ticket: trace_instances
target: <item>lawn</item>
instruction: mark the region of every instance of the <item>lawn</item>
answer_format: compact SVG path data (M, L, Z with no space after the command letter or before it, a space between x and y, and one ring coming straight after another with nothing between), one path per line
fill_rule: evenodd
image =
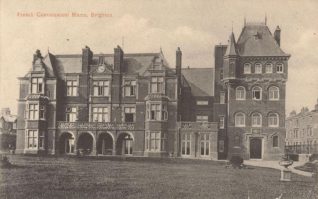
M0 189L0 198L43 198L47 199L52 198L105 198L109 199L118 198L134 198L138 199L159 198L167 199L172 198L215 198L230 199L234 198L245 199L249 191L250 199L255 199L268 198L273 199L283 193L282 199L287 198L295 198L300 199L311 198L315 198L314 193L318 194L317 186L312 178L292 174L292 182L279 182L280 171L271 169L252 167L248 169L239 169L225 168L223 162L207 161L181 160L180 159L159 161L158 159L140 160L136 159L118 160L108 160L62 157L42 157L14 156L9 159L17 166L10 169L0 169L1 184ZM312 197L308 197L311 193Z

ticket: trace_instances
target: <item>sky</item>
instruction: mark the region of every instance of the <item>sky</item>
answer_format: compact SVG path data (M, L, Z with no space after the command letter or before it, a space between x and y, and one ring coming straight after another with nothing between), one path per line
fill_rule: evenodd
M161 48L171 67L175 67L175 51L179 46L183 53L183 67L214 67L214 46L221 43L226 44L233 27L234 34L237 39L243 27L245 17L247 22L264 22L266 13L268 26L273 33L278 24L281 29L281 46L285 53L292 54L289 62L286 103L286 114L293 110L300 111L301 107L307 106L309 109L313 109L318 97L318 11L318 1L305 0L301 1L291 0L276 1L272 0L212 1L196 0L158 1L134 0L130 1L72 0L0 0L0 35L0 107L10 107L13 113L16 113L19 90L19 82L17 78L25 75L31 67L33 54L39 48L44 56L49 51L53 54L80 54L82 49L85 45L89 46L94 53L113 53L114 46L121 45L126 53L159 52ZM48 17L38 16L39 13L51 13L56 14L69 13L69 17ZM92 17L90 13L103 13L104 17ZM72 13L88 15L86 17L71 17Z

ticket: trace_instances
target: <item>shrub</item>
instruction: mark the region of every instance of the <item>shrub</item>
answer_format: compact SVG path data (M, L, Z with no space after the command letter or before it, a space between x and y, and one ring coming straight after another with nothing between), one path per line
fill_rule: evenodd
M318 154L312 154L311 156L310 154L309 161L311 162L315 160L318 160Z

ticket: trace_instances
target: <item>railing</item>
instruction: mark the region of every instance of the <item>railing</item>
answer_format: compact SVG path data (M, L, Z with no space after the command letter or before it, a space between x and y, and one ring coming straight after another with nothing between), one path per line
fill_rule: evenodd
M303 145L295 145L285 146L285 153L288 154L309 154L318 153L318 144L307 144Z
M135 125L133 124L135 123L122 123L102 122L72 122L58 121L57 123L57 127L58 129L73 130L134 130Z
M181 129L188 130L212 130L217 131L218 129L218 123L216 122L179 122L178 124Z

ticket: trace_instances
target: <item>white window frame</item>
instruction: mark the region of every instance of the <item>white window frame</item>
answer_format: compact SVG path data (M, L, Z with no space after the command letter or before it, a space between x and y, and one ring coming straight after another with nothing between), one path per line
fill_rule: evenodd
M42 77L31 77L31 94L39 94L39 93L43 94L44 92L44 78Z
M147 103L146 107L147 111L146 116L147 121L167 121L168 119L168 110L167 105L166 103L158 102L150 102L152 103Z
M254 86L256 87L253 87L252 92L252 99L255 100L262 100L262 88L258 86ZM260 95L259 99L257 98L256 98L256 92L259 92L259 97Z
M246 119L245 113L241 112L239 112L235 114L235 127L245 127L246 125L246 121L245 117Z
M279 73L284 73L284 67L283 63L277 63L276 66L276 72Z
M186 132L188 133L183 133L181 136L181 155L184 156L188 156L192 154L191 150L192 134L193 133ZM189 148L189 152L188 150Z
M160 131L146 131L145 136L145 151L156 152L164 151L165 150L165 146L166 138L164 133Z
M109 92L110 88L109 90L110 85L109 80L94 80L93 83L93 96L109 96Z
M131 122L135 122L136 120L136 107L124 107L124 122L128 122L126 120L126 114L133 114L133 121Z
M262 74L262 64L260 63L255 63L254 68L255 75L256 74Z
M150 84L150 93L164 93L164 77L157 76L155 77L151 77Z
M236 89L236 100L246 100L246 91L245 87L241 86L238 86Z
M244 69L244 74L251 74L251 64L249 63L245 63L244 66L243 71Z
M124 82L123 91L123 95L127 97L128 95L128 97L131 96L136 96L136 80L125 79Z
M219 127L220 129L224 129L225 127L225 116L221 115L223 116L219 116Z
M262 125L262 115L259 113L253 113L251 119L252 117L252 121L251 124L252 122L252 127L261 127Z
M66 95L69 96L78 96L78 81L76 80L66 80Z
M271 88L270 86L268 90L269 94L269 100L272 101L276 101L280 99L280 91L279 87L275 86L271 86ZM274 89L276 90L273 90Z
M207 116L209 115L196 115L196 121L199 122L208 122L209 117Z
M268 74L273 73L273 64L271 63L266 63L265 68L265 73L267 73Z
M27 113L28 111L27 118L29 120L39 120L39 104L37 103L30 103L28 104L27 105Z
M208 100L197 100L196 103L196 105L208 105Z
M29 149L38 149L39 147L39 139L38 130L26 130L26 148ZM30 141L31 139L31 143Z
M200 156L202 157L206 157L210 156L211 151L210 150L211 145L210 140L211 135L208 133L202 133L198 134L200 135ZM202 152L202 148L203 146L203 150Z
M75 121L79 118L77 118L77 114L78 112L77 107L67 107L66 110L65 115L66 113L66 121L69 122L77 122Z
M276 113L270 113L268 116L268 126L271 127L279 127L279 115ZM276 124L275 122L276 119Z
M108 122L110 121L109 112L109 108L107 107L92 107L92 121L95 122Z

